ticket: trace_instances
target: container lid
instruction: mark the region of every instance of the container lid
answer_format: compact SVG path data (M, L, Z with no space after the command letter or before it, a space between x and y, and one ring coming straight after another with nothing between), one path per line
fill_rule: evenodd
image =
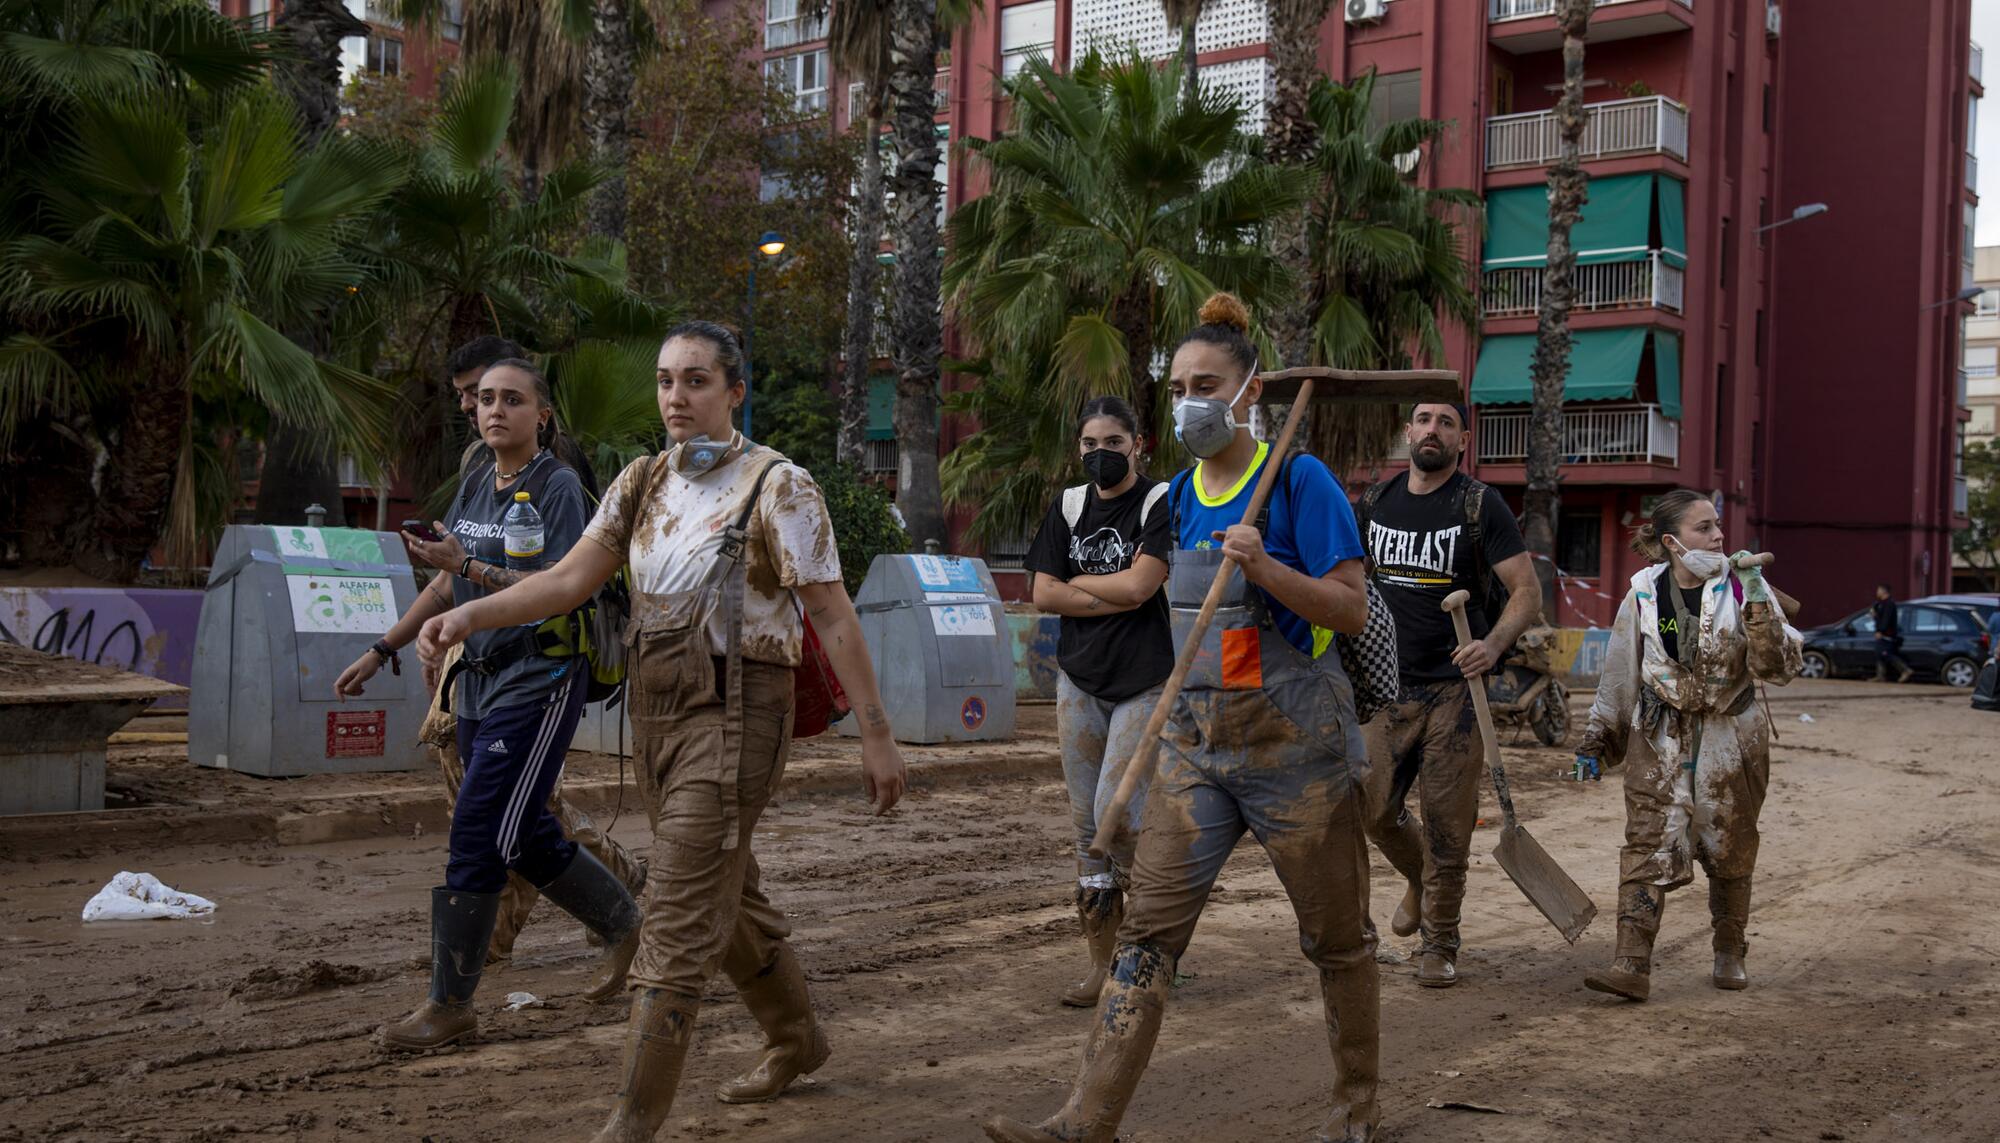
M530 499L530 493L526 491L519 491L514 494L514 500L518 502L528 502Z

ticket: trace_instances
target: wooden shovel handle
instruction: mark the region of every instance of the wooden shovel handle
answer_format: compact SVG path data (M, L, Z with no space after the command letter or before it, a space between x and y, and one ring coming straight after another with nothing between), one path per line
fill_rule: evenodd
M1507 828L1511 829L1517 824L1508 781L1501 758L1484 677L1481 675L1467 680L1472 696L1478 723L1482 736L1490 774ZM1460 590L1452 593L1443 601L1442 608L1451 615L1458 646L1462 648L1473 641L1464 609L1470 597L1468 591Z
M1093 857L1106 857L1117 832L1124 827L1124 818L1142 775L1150 775L1156 765L1159 742L1174 705L1229 582L1238 571L1233 563L1225 561L1211 582L1204 601L1145 728L1136 751L1124 769L1113 797L1099 821L1098 829L1088 849ZM1269 497L1283 458L1287 455L1302 417L1310 402L1315 379L1309 377L1301 380L1299 395L1292 404L1276 446L1269 452L1241 522L1248 523L1257 519Z
M1775 562L1775 557L1770 553L1766 552L1730 558L1732 565L1740 570L1746 570L1752 568L1766 568Z

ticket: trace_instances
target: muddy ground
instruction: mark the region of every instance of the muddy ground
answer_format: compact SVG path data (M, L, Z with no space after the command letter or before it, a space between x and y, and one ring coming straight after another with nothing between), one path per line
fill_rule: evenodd
M1581 972L1610 956L1610 916L1569 949L1486 857L1496 831L1480 829L1471 876L1460 987L1436 993L1414 987L1406 941L1383 934L1383 1138L1397 1140L1995 1140L2000 1124L2000 717L1969 711L1962 691L1804 682L1772 696L1780 732L1752 919L1749 992L1711 989L1705 893L1700 883L1670 898L1649 1005L1630 1006L1582 989ZM442 866L441 836L289 846L257 842L0 863L0 1139L213 1140L250 1133L312 1139L586 1139L609 1105L624 1008L578 1001L591 951L574 924L542 907L508 969L489 975L480 995L483 1042L417 1059L379 1054L370 1033L418 999L425 979L409 962L426 947L426 892ZM759 1038L726 986L711 993L667 1139L978 1140L981 1117L1052 1111L1073 1073L1087 1017L1052 1001L1083 964L1068 902L1067 813L1053 758L1043 770L919 788L891 818L869 818L857 796L802 791L768 814L757 839L768 888L792 916L836 1054L820 1074L776 1104L731 1108L712 1099L715 1083L752 1060ZM1316 987L1280 889L1252 841L1231 861L1187 959L1152 1067L1124 1124L1128 1140L1252 1140L1309 1138L1327 1098L1328 1055ZM1513 745L1516 796L1536 835L1605 909L1612 904L1622 819L1617 787L1556 783L1560 753ZM119 868L143 870L221 903L211 921L80 925L80 905ZM1400 888L1377 859L1373 911L1386 919ZM643 820L628 811L615 834L643 845ZM1431 1107L1449 1101L1498 1107L1499 1115ZM542 998L534 1007L502 1009L514 991Z

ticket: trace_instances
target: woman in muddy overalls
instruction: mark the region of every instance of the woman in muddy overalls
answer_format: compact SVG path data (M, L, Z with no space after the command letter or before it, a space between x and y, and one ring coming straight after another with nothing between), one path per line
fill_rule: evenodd
M1802 637L1786 621L1758 567L1742 565L1747 552L1727 559L1715 506L1698 493L1678 489L1662 497L1633 540L1634 551L1663 561L1636 574L1618 612L1587 732L1577 751L1576 777L1595 780L1604 766L1625 765L1626 841L1622 853L1615 959L1610 968L1586 975L1589 988L1642 1002L1650 993L1651 956L1667 891L1691 882L1697 861L1708 876L1714 955L1712 982L1719 990L1747 988L1745 933L1758 840L1757 819L1768 785L1770 724L1755 700L1755 682L1788 683L1802 666Z
M1078 447L1089 483L1065 489L1050 508L1023 562L1033 577L1032 600L1041 611L1059 615L1058 730L1076 840L1078 869L1077 908L1093 966L1088 976L1059 996L1063 1005L1094 1007L1103 984L1123 912L1123 892L1131 866L1131 843L1143 805L1143 789L1132 798L1121 849L1102 858L1089 854L1100 814L1108 807L1126 763L1131 759L1174 662L1164 585L1173 541L1167 485L1138 473L1140 434L1132 408L1115 396L1086 402L1080 417Z
M1134 859L1130 899L1074 1089L1063 1108L1034 1127L1000 1117L984 1126L1001 1143L1110 1142L1153 1049L1174 973L1222 866L1246 829L1263 845L1294 907L1306 956L1318 968L1334 1064L1334 1107L1319 1139L1368 1141L1376 1125L1377 989L1374 931L1367 916L1367 859L1359 786L1366 759L1348 678L1331 646L1334 632L1360 633L1367 614L1360 539L1347 497L1325 465L1311 456L1274 457L1247 429L1247 412L1261 394L1247 311L1234 297L1217 294L1172 358L1171 381L1177 437L1200 462L1174 479L1169 495L1178 535L1167 586L1176 641L1184 640L1214 576L1228 575L1230 585L1174 706L1147 799ZM1282 464L1267 511L1256 522L1241 522L1263 465Z
M746 396L743 353L732 331L709 322L688 322L670 332L657 359L658 404L673 449L632 463L613 484L579 544L555 567L517 587L439 616L425 626L419 645L428 663L473 631L529 622L577 607L628 562L633 591L627 699L654 840L639 950L630 970L633 997L620 1090L598 1143L650 1140L672 1106L703 987L718 968L727 974L768 1037L758 1066L717 1092L727 1103L768 1100L827 1060L830 1046L817 1022L783 914L763 895L751 834L786 765L793 717L794 669L802 662L802 603L861 722L864 788L880 813L896 804L905 776L851 601L844 590L832 528L821 493L806 472L732 430L732 414Z

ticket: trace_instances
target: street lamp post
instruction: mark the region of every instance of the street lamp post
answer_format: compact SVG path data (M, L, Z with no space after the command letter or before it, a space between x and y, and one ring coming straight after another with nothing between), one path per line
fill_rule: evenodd
M756 281L757 259L753 258L750 265L744 331L744 367L746 390L743 411L743 434L746 440L751 438L754 391L752 357L752 343L754 335L754 310L756 298ZM755 250L763 256L774 258L784 251L786 243L776 231L767 230L760 239Z
M1790 216L1777 222L1767 224L1756 228L1753 233L1760 235L1768 231L1827 212L1829 208L1825 203L1808 203L1795 208Z

